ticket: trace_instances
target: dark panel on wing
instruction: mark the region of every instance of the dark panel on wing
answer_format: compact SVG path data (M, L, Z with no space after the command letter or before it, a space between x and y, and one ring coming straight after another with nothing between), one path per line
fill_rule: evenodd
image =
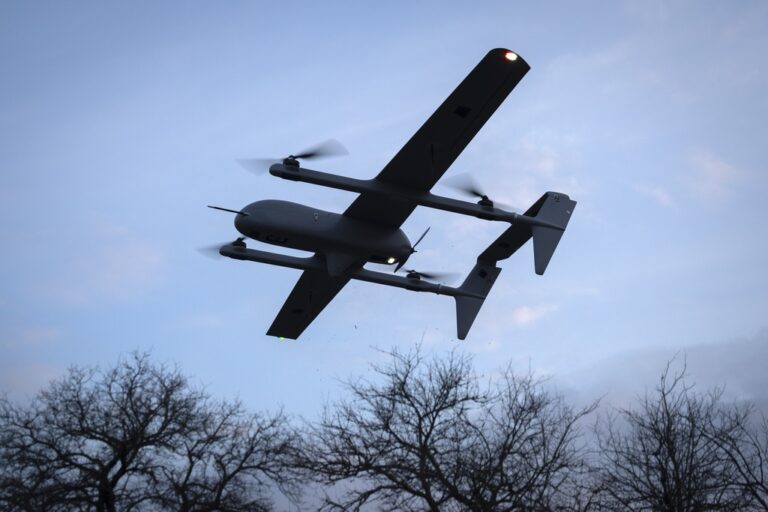
M292 339L297 339L306 328L347 283L350 279L346 277L331 277L325 271L306 270L299 279L268 331L267 335Z
M490 51L378 175L375 179L380 182L422 192L429 191L464 149L530 68L522 58L505 49L495 49ZM392 199L369 193L362 193L343 214L349 217L390 227L399 227L412 212L417 204Z

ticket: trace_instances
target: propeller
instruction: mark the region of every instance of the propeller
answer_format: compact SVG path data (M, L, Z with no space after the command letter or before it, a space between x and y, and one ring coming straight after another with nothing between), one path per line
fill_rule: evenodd
M330 139L315 146L306 149L296 154L292 154L284 158L261 158L241 159L237 162L247 170L258 174L262 174L267 171L272 164L280 163L297 166L299 165L298 160L311 159L317 159L347 155L348 151L341 143L334 139Z
M410 256L416 252L416 247L424 238L429 231L431 227L428 227L422 235L418 239L415 244L410 247L410 252L403 260L399 262L394 271L397 272L406 263Z
M240 247L246 247L245 243L246 237L241 236L234 241L230 242L226 242L197 248L197 251L206 256L215 259L221 257L221 255L219 252L220 248L225 245L232 245Z
M478 204L482 206L491 208L495 207L511 211L522 212L518 208L502 203L491 200L474 178L469 173L462 173L447 178L443 180L442 184L448 187L473 197L479 198Z
M419 271L412 269L406 269L406 278L412 279L430 281L453 282L461 275L457 273L447 272L433 272L431 271L427 272Z

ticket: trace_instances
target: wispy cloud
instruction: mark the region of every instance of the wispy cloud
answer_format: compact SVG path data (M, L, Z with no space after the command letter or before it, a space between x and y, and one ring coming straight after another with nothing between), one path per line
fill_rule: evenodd
M140 296L155 287L162 278L166 259L162 249L151 242L124 234L107 233L94 241L95 249L81 251L66 263L67 271L36 285L35 289L37 293L61 303L72 305L86 305L103 299L114 300L122 300Z
M708 151L700 150L690 156L690 167L691 171L687 178L687 184L694 193L702 198L710 200L722 200L728 197L741 174L736 167Z
M472 168L468 171L485 192L494 200L524 211L547 190L556 190L565 192L574 197L583 195L585 188L574 173L582 148L582 141L570 132L532 128L526 132L516 143L510 144L508 139L501 139L496 143L487 142L469 147L453 172L468 172L463 161L472 161Z
M659 186L643 185L639 184L634 187L636 192L651 199L661 206L668 208L676 207L676 204L667 190Z
M576 297L588 297L597 298L602 296L602 293L600 289L595 287L589 286L573 286L565 290L565 293L571 296Z
M225 320L222 315L214 313L199 313L191 315L185 316L178 320L178 325L182 327L195 329L202 328L202 329L215 328L219 327L225 324Z
M472 352L481 353L495 352L501 350L504 346L503 340L511 339L513 331L530 328L545 318L559 310L559 306L555 304L522 305L508 311L504 300L500 300L497 296L493 302L485 304L485 311L482 311L470 334L473 341L468 347Z
M519 307L513 310L509 318L510 319L509 323L515 327L526 327L534 324L550 313L554 312L558 310L558 306L549 304L548 305L526 306Z
M768 356L768 330L764 330L753 337L690 345L686 347L652 348L648 349L620 351L612 356L562 375L562 381L571 383L580 394L590 400L607 393L605 402L617 406L625 406L634 402L636 396L654 388L667 362L673 361L672 369L678 372L687 367L686 374L690 383L696 383L699 393L715 387L725 386L725 398L731 400L752 400L764 411L768 411L768 375L764 370L764 362Z
M125 240L106 247L102 250L99 259L95 262L95 267L91 277L93 287L97 290L112 297L124 297L145 288L157 279L163 260L160 250L147 242L136 240Z
M20 398L34 394L36 392L48 382L58 377L64 372L64 368L57 366L41 363L23 363L21 364L12 364L5 367L0 366L0 390L4 391L9 393L11 397Z
M61 330L59 329L47 326L30 326L16 329L10 329L4 332L0 333L0 346L7 349L19 348L42 345L56 340L61 337Z
M545 178L552 178L556 170L559 166L559 156L558 152L544 142L539 140L531 135L523 140L519 145L518 151L520 152L528 168L536 174Z
M670 17L670 8L669 3L664 0L648 0L643 2L627 1L623 3L623 8L631 17L641 19L648 23L657 23L666 22Z
M520 206L524 209L537 199L547 190L556 190L566 192L572 196L583 196L587 191L574 172L574 168L578 167L578 163L582 149L582 141L574 133L564 132L545 133L535 130L528 133L513 149L513 153L510 157L510 161L516 161L523 173L511 177L516 181L509 184L511 191L516 189L515 183L523 177L529 178L523 184L523 202Z

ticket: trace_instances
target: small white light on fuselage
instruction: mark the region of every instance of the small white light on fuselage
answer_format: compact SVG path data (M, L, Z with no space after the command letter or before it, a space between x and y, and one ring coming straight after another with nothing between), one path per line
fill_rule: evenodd
M387 259L387 263L389 264L393 264L397 261L395 257L390 257Z
M518 59L518 55L516 53L509 51L505 53L505 58L510 61L515 61Z

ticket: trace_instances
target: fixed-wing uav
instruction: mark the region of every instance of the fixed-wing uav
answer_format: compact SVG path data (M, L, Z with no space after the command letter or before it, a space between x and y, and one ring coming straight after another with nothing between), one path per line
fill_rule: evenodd
M456 302L458 339L464 339L501 270L496 263L509 257L532 237L533 241L535 273L543 274L565 230L576 203L563 193L547 192L522 214L507 211L471 186L467 191L481 197L477 204L435 195L429 192L530 68L520 56L506 49L494 49L488 53L375 178L364 181L303 168L299 161L334 153L334 147L327 144L283 159L269 167L270 174L285 179L345 190L360 194L342 214L334 213L282 200L259 200L239 210L215 207L235 214L234 226L243 236L218 248L219 254L231 258L299 269L304 271L266 334L283 338L297 339L316 317L350 280L354 279L416 291L453 296ZM424 235L413 246L400 227L418 205L510 224L507 230L478 255L475 266L459 287L430 282L430 274L406 270L406 276L397 275ZM312 252L313 256L299 257L247 248L245 239ZM395 265L395 274L373 271L363 267L368 262ZM243 161L247 166L259 162L255 161Z

